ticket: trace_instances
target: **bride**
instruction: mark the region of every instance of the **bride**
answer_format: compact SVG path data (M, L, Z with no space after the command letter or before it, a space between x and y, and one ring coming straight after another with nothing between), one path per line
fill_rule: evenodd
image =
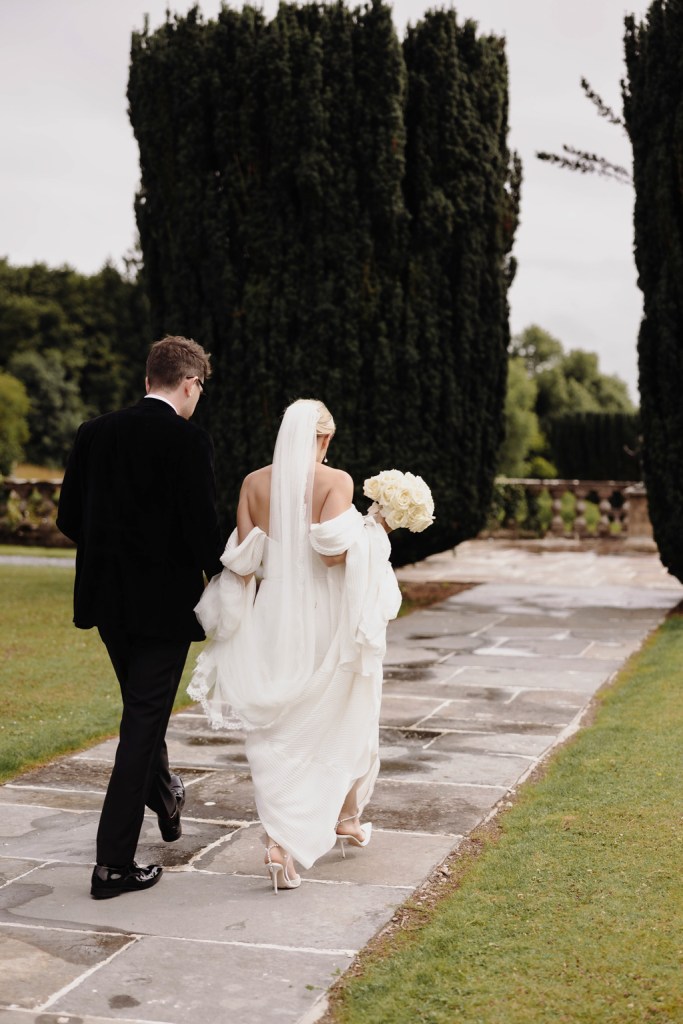
M367 846L372 825L360 825L360 816L371 795L379 769L379 718L387 620L396 616L402 598L389 562L388 525L379 513L363 517L352 504L353 482L348 474L324 464L335 429L334 419L321 401L301 399L286 408L277 439L272 463L246 476L239 497L237 525L222 556L224 571L208 585L196 611L210 641L199 657L188 692L200 701L213 727L244 728L258 814L266 832L265 862L275 891L301 885L294 861L307 869L336 843ZM261 566L263 576L257 593L254 573Z

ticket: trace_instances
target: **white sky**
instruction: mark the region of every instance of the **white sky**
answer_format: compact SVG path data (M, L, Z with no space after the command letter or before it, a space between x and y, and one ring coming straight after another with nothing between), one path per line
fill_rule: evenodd
M632 189L600 179L563 172L534 159L536 150L559 151L563 142L603 154L614 162L629 166L629 144L620 131L599 118L579 87L583 75L611 106L620 111L620 80L623 76L623 14L645 15L648 0L459 0L455 6L460 19L475 18L483 30L506 36L510 74L510 145L519 151L524 163L522 218L514 251L520 266L510 296L512 333L534 322L554 333L567 348L579 347L599 353L601 371L621 375L637 401L636 340L642 307L632 256ZM153 29L164 21L166 7L184 14L191 5L187 0L98 0L0 0L0 136L3 152L0 164L0 253L16 265L42 261L55 267L66 263L85 273L96 272L108 257L118 263L135 239L133 200L139 177L137 150L127 116L125 95L131 30L142 27L145 12ZM394 14L399 34L434 4L422 0L396 0ZM206 19L216 17L221 0L204 0L200 5ZM263 3L269 17L276 9L275 0Z

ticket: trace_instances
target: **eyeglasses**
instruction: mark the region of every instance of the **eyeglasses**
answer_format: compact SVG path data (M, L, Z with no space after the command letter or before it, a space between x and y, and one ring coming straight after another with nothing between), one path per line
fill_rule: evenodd
M188 375L185 379L195 380L199 386L200 390L200 397L205 394L205 385L203 381L201 381L199 377L195 375Z

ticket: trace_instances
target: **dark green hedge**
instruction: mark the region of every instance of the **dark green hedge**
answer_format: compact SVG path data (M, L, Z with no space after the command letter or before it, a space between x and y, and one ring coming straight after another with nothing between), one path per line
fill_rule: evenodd
M640 464L640 421L638 413L607 413L585 412L560 416L549 420L549 440L552 461L557 468L559 477L566 479L608 480L640 480L642 476Z
M140 150L141 180L137 216L156 336L168 331L192 334L214 354L215 370L208 424L216 441L219 483L227 520L232 520L241 476L270 458L281 411L296 396L321 397L339 423L332 459L360 481L383 468L405 468L421 474L434 489L437 525L417 537L401 532L393 539L396 561L412 560L476 534L486 517L501 434L508 337L507 290L514 269L509 255L516 226L520 171L507 150L507 72L502 40L478 37L472 24L458 26L454 12L430 13L399 43L388 6L376 1L358 11L339 4L282 5L270 23L258 9L222 10L216 22L202 23L196 11L133 37L129 90L131 119Z
M663 564L679 579L683 578L683 351L683 5L673 0L654 0L643 23L637 24L632 17L626 19L625 49L628 79L624 87L624 115L633 150L633 168L635 191L635 251L639 285L643 293L644 311L638 342L642 426L644 441L644 477L647 488L649 511Z

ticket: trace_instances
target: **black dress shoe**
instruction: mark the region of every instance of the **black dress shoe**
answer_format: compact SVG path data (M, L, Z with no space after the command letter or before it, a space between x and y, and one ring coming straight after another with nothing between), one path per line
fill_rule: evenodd
M166 842L174 842L182 836L182 827L181 820L180 809L178 806L173 816L158 814L158 822L162 838Z
M93 871L91 879L91 896L96 899L106 899L115 897L125 892L131 892L143 890L149 888L158 882L162 874L162 867L158 865L140 866L134 862L130 865L125 867L111 867L97 864Z
M185 803L186 794L185 793L185 787L181 777L172 773L171 774L171 783L170 787L176 798L178 810L182 811Z
M182 834L182 829L180 813L185 803L185 788L182 780L179 775L171 774L171 781L170 788L176 799L176 810L172 816L160 812L157 816L162 837L165 842L173 842L180 838Z

